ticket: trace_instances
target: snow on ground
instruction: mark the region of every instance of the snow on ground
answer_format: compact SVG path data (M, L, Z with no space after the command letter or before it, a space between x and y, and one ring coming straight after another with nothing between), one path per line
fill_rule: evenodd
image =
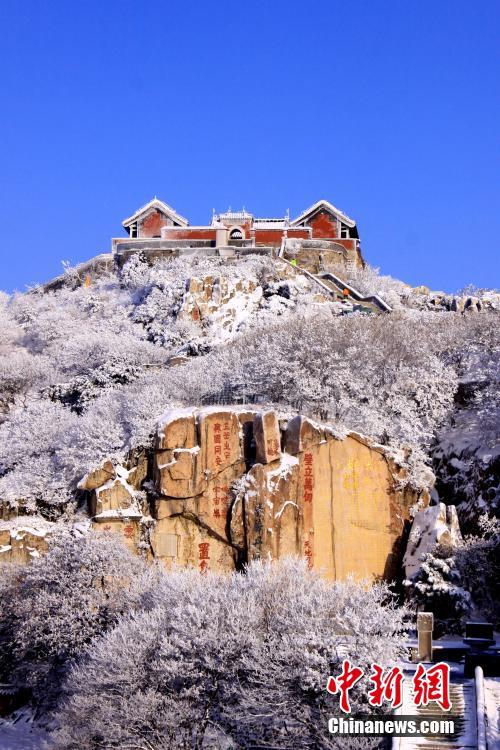
M500 750L500 677L485 678L484 682L485 694L485 702L487 721L486 731L487 735L487 744L488 750Z
M28 709L22 709L7 717L0 718L0 746L1 750L43 750L48 737L47 733L33 721L33 717L31 713Z

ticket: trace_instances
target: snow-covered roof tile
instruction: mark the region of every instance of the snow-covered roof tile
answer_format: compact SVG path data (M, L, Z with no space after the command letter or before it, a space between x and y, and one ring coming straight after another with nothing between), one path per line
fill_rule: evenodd
M292 226L301 222L320 209L325 208L334 214L349 227L354 227L357 223L328 201L324 199L321 199L307 209L295 219L290 222Z
M156 197L155 197L139 209L132 215L123 221L122 224L125 228L134 222L151 209L157 209L173 220L184 226L188 225L188 220L179 214L170 206Z

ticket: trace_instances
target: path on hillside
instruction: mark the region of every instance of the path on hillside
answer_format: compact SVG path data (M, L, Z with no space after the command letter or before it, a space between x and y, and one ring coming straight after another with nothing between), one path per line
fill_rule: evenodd
M336 301L347 302L353 305L358 305L367 310L378 313L383 312L389 312L393 310L382 298L377 295L369 295L365 296L349 284L333 273L327 272L319 274L314 274L299 266L293 264L282 256L278 256L277 259L294 269L295 272L305 276L321 288L322 292L332 296ZM343 294L344 289L348 291L348 296Z

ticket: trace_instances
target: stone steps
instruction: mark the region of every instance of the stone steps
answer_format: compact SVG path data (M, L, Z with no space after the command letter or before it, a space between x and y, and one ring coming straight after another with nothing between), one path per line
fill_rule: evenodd
M438 738L426 737L406 737L394 738L392 750L444 750L445 748L457 750L477 749L477 724L474 680L456 677L452 675L452 681L450 685L450 695L452 703L452 709L448 712L443 711L433 702L427 706L419 707L414 706L411 676L406 677L403 684L403 704L398 710L398 714L405 716L412 716L451 719L455 721L455 734L449 737Z

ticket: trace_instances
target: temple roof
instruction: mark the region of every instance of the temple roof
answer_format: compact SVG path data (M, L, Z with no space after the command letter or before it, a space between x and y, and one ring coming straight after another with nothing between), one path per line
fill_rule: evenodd
M311 206L291 222L291 227L305 221L312 215L323 208L337 216L341 221L349 227L353 227L356 226L356 222L341 211L328 201L323 199L322 199Z
M293 220L286 216L282 218L266 217L256 217L244 209L237 211L233 211L229 208L226 212L218 213L214 212L211 225L214 226L221 221L239 223L243 221L251 220L255 228L276 228L289 226L293 227L304 223L323 208L334 215L347 226L352 228L356 226L356 222L328 201L323 199L311 206ZM157 210L184 228L189 224L188 220L179 214L170 206L156 197L140 208L131 216L124 220L122 224L126 228L151 211Z
M252 214L248 212L244 208L238 211L233 211L230 207L226 212L222 212L218 213L214 212L212 219L212 225L217 222L226 221L238 223L239 222L254 218Z
M189 222L179 214L170 206L156 197L140 208L131 216L123 221L122 224L126 228L152 210L156 209L174 221L182 226L187 226Z

